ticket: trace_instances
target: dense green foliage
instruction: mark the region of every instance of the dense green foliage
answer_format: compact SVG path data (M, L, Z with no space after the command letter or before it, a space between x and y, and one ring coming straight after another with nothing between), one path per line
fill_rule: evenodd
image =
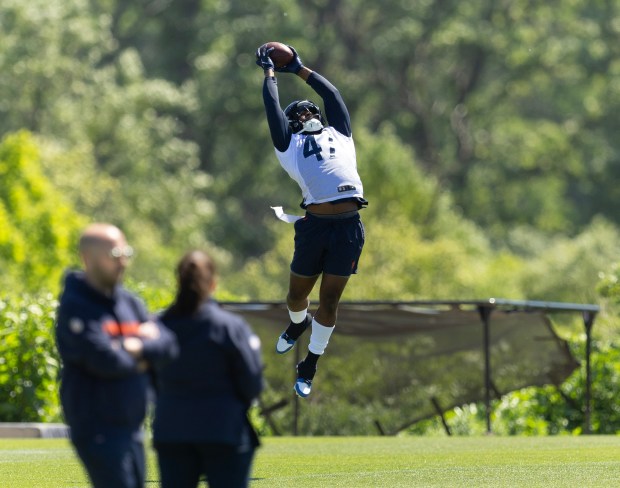
M10 294L10 297L0 298L0 422L35 421L62 421L58 393L58 380L61 366L54 338L54 325L57 303L56 298L50 294L29 295L25 294ZM145 298L151 310L161 310L171 302L172 295L164 290L153 289L142 284L129 283L129 287ZM233 299L225 295L221 298Z
M28 296L0 301L0 421L60 421L57 385L59 364L53 336L53 325L56 300L50 295L38 297ZM347 424L350 434L375 434L366 420L369 415L375 417L386 399L381 386L398 380L398 371L383 371L377 368L364 368L362 363L373 353L372 344L358 344L360 362L345 362L336 354L326 357L318 395L332 400L318 404L308 402L302 406L301 431L317 435L343 431L343 424ZM512 435L516 434L539 435L582 432L583 424L584 369L582 365L561 387L528 388L507 395L493 405L493 429L496 434ZM593 403L592 426L595 433L611 434L620 432L620 418L617 402L617 393L620 389L620 354L617 345L596 340L593 357ZM287 397L292 379L292 365L289 358L277 357L268 344L273 337L262 334L263 330L259 329L266 346L264 352L268 388L263 397L263 406L269 406ZM455 435L481 434L485 431L484 412L480 406L471 406L447 412L446 418ZM151 310L161 309L169 303L171 296L141 285L132 286L147 299ZM336 385L344 379L362 374L368 391L351 391L345 395ZM434 434L443 430L437 418L417 424L408 431L414 434ZM273 417L283 432L289 432L292 412L288 407ZM399 426L405 420L396 418L403 410L384 408L383 422ZM264 434L274 433L254 409L253 418ZM576 336L573 343L576 357L583 358L583 341ZM357 399L375 396L377 402L363 406ZM344 338L339 341L342 347L347 347Z
M569 433L579 434L583 432L584 422L584 408L585 376L582 369L572 376L560 387L529 388L506 396L499 402L494 410L494 420L498 428L498 434L515 434L538 435ZM618 408L617 394L620 389L620 352L616 345L596 343L594 349L592 359L593 394L592 403L592 431L601 434L620 434L620 412Z
M574 435L582 434L584 430L585 366L581 366L560 386L529 387L506 395L492 403L492 429L494 434L503 435L522 435L533 436L563 434ZM595 341L593 345L592 362L592 413L591 418L592 432L602 434L620 434L620 412L618 407L617 396L620 389L620 352L617 346L607 342ZM453 435L483 435L486 431L486 421L484 405L479 403L453 409L444 415ZM437 435L444 433L444 428L437 417L418 423L408 431L413 434ZM575 340L573 344L573 352L577 358L583 358L583 343Z
M56 302L51 296L34 297L24 296L6 300L0 299L0 421L10 422L27 421L60 421L60 411L58 397L57 378L59 367L59 359L54 343L53 330Z
M391 163L391 155L373 141L390 133L392 151L406 151L407 165L416 164L414 179L438 189L416 216L433 215L438 206L453 206L456 219L472 221L490 241L492 252L502 248L520 255L524 241L545 241L557 234L573 236L584 230L597 214L617 223L615 178L620 164L614 142L618 70L616 59L619 13L614 3L592 5L576 0L557 9L545 3L477 1L468 3L431 1L413 5L392 1L380 3L340 1L295 3L272 0L264 3L185 0L167 3L75 0L21 2L10 0L0 6L0 21L5 35L0 62L4 74L0 89L0 132L28 129L41 136L48 177L90 218L121 223L142 251L135 268L138 277L163 283L162 269L188 246L209 246L236 269L271 249L275 232L268 204L296 205L299 193L275 162L263 114L260 92L262 75L252 62L255 47L267 39L281 39L297 46L307 64L328 75L342 90L350 108L372 210L366 215L369 230L390 206L409 226L417 221L398 207L417 204L392 197L391 188L399 185L402 165L385 175L374 165ZM280 76L283 101L313 93L297 79ZM384 192L372 192L383 176L392 177Z
M613 2L566 1L559 4L521 0L425 1L312 0L308 2L200 0L166 2L107 0L4 0L0 5L0 137L0 299L11 292L56 293L63 269L78 262L74 249L79 229L88 221L111 221L124 229L139 253L130 272L133 285L158 309L171 298L173 263L189 247L208 247L223 268L221 297L280 300L285 296L294 229L274 219L269 206L278 204L293 212L300 192L277 164L265 122L261 96L262 73L254 64L255 47L268 40L281 40L296 46L306 64L329 77L342 91L352 116L359 164L370 206L363 212L367 239L359 272L345 292L345 299L472 298L494 296L577 302L599 301L605 308L595 327L601 358L615 358L620 300L619 271L612 266L620 254L620 216L617 211L620 164L616 117L620 103L620 6ZM549 389L534 389L514 394L497 407L507 433L574 431L578 414L560 411L560 394ZM292 75L280 75L281 101L317 95ZM617 390L617 370L598 372L611 383L603 387ZM579 323L558 323L566 335L576 337ZM563 386L568 397L580 395L578 379ZM44 327L47 322L22 318L23 328ZM0 333L15 336L15 322L7 321ZM599 432L616 423L611 417L596 424ZM20 360L7 353L3 365ZM608 412L609 400L600 399L602 411ZM22 303L12 295L6 303Z
M266 39L281 39L297 46L307 64L325 73L342 88L354 117L354 132L364 128L376 133L386 122L393 125L401 143L411 147L424 170L436 176L451 191L467 216L502 237L514 225L532 225L546 232L577 232L598 213L618 222L613 206L618 192L613 183L620 163L615 145L615 108L618 104L618 6L612 2L592 4L581 0L566 2L559 8L544 2L476 0L472 2L432 1L412 4L391 0L378 4L370 1L254 2L246 0L236 2L184 0L157 11L147 2L130 3L109 0L101 10L113 13L113 31L119 41L118 53L137 47L147 71L182 85L195 82L199 109L189 124L201 129L192 132L201 149L201 166L215 177L214 189L222 215L215 230L218 243L244 245L242 250L256 254L267 246L253 242L263 222L254 218L257 202L263 207L274 198L272 180L288 200L293 195L274 164L265 126L255 123L263 118L260 96L260 73L253 64L253 50ZM310 90L282 76L283 99L312 95ZM238 235L230 218L249 227L243 236ZM361 162L373 163L360 152Z
M42 157L50 180L90 220L111 221L122 226L140 253L136 260L136 271L142 278L163 281L161 276L176 257L179 249L207 244L203 228L213 208L202 192L209 186L210 178L199 170L199 146L183 135L187 130L183 121L197 105L192 86L179 87L161 79L151 79L144 71L139 53L134 49L114 50L117 43L112 34L109 15L95 15L88 2L83 0L22 2L10 0L0 5L0 23L4 38L0 67L4 74L0 87L0 133L28 129L40 136Z
M3 183L0 187L0 266L2 270L0 277L0 286L15 291L27 289L52 289L57 287L64 267L75 263L77 236L86 219L76 213L70 202L44 175L41 162L40 148L30 133L23 131L5 137L0 143L0 179Z

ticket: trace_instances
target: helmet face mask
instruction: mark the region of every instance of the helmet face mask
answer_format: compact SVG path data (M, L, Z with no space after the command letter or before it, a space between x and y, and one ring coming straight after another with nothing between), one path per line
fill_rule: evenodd
M293 133L314 132L318 132L323 129L325 123L319 107L309 100L303 100L299 101L295 101L288 105L284 111L290 126ZM309 111L310 116L307 116Z

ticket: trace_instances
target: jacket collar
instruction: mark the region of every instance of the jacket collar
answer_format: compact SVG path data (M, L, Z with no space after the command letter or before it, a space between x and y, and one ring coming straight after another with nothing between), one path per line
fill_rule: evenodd
M69 295L86 296L97 301L107 303L115 303L118 299L121 293L122 289L121 285L116 285L111 296L106 295L95 288L87 281L84 271L70 271L65 275L63 295Z

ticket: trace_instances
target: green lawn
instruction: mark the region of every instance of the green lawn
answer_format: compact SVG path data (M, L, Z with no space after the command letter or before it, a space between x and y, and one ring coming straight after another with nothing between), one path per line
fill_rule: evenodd
M335 487L534 487L604 487L617 486L620 475L620 436L612 437L542 437L422 438L418 437L292 438L266 438L255 462L251 486L256 488ZM61 440L0 440L0 487L16 488L86 487L85 477L67 441ZM158 486L154 456L151 451L149 458L149 473L147 486Z

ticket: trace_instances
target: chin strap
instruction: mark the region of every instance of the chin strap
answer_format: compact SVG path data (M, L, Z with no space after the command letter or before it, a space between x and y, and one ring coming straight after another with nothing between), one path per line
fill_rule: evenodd
M316 118L312 118L304 122L302 130L300 131L301 133L308 132L316 132L321 130L324 128L323 125L320 120Z

